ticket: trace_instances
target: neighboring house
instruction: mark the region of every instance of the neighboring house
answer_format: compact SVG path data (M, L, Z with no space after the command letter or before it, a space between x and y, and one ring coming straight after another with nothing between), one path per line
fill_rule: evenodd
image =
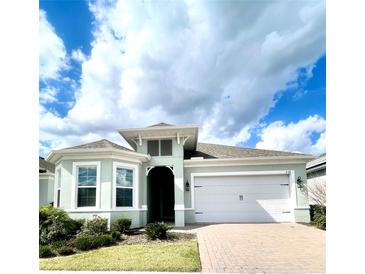
M144 128L121 129L117 130L134 150L129 149L104 139L99 141L59 150L53 150L46 159L56 165L55 185L55 206L59 205L74 218L90 218L97 215L111 220L118 217L132 218L132 227L141 227L152 221L161 220L174 222L175 226L183 226L187 223L216 222L309 222L309 213L308 196L306 190L306 163L314 158L309 155L278 151L246 148L203 143L198 143L198 125L172 125L161 123Z
M316 185L317 187L316 192L321 192L321 190L324 186L324 190L325 192L326 182L326 154L324 153L317 158L312 161L308 162L306 166L307 178L307 184L309 191L315 187ZM309 195L309 205L316 204L316 203L312 197L312 195ZM317 193L318 196L321 193Z
M44 158L40 157L39 158L39 204L40 206L50 204L52 204L54 200L54 175L55 167L53 163L47 162Z

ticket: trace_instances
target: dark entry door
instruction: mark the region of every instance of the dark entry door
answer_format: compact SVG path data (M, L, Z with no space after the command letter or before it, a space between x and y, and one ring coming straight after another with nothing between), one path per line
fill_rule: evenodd
M148 176L148 222L161 221L174 221L174 177L171 170L166 167L154 167L150 172Z

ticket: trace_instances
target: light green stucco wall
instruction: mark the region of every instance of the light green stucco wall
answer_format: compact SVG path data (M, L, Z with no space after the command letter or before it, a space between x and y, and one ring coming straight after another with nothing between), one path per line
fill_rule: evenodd
M147 167L160 166L172 166L174 171L175 209L175 226L184 226L185 222L184 205L184 177L183 164L184 152L182 143L178 144L176 138L172 140L172 156L157 156L151 157L150 161L142 165L141 175L143 191L141 191L142 196L141 199L143 205L147 205L147 180L146 171ZM137 146L137 152L147 154L147 140L143 140L142 146Z
M294 164L252 165L211 167L186 167L184 171L184 178L191 183L191 173L206 173L223 172L256 171L263 171L286 170L294 170L295 178L301 177L305 186L307 182L306 176L305 163L302 164ZM296 190L297 204L296 206L302 209L294 209L295 217L295 222L309 222L308 195L306 186L302 189L297 187ZM185 218L187 223L195 223L195 218L194 211L190 210L185 210ZM185 192L185 208L191 208L191 192Z
M39 206L41 206L49 204L53 202L54 198L54 175L46 175L40 174L39 177Z

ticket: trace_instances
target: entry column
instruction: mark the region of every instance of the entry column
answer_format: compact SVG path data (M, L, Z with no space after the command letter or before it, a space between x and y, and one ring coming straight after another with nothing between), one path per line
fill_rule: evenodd
M181 171L175 173L174 182L174 190L175 204L174 208L175 212L175 226L178 227L183 227L185 224L185 212L184 207L185 209L184 202L184 186L182 173Z

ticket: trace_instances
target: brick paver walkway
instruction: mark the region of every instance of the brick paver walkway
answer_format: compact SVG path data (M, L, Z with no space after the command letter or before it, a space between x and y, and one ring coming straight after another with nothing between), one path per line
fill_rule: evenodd
M316 228L299 224L216 224L209 225L196 229L198 237L199 249L203 272L279 273L325 273L325 232Z

